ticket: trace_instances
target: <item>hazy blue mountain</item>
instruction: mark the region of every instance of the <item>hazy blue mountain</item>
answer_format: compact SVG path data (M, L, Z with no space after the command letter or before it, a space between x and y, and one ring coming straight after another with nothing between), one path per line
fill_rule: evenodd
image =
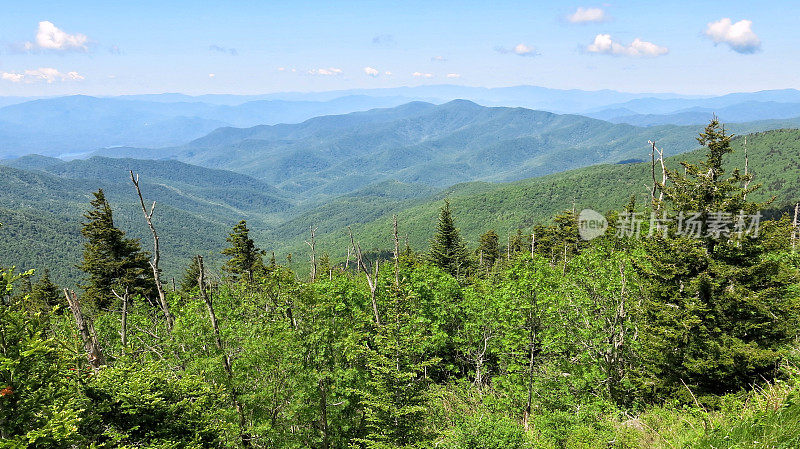
M440 105L416 102L393 108L314 118L301 123L245 128L222 128L183 146L150 150L113 148L97 152L106 156L162 159L173 158L193 164L241 172L261 179L286 191L302 194L306 201L320 201L328 197L346 194L375 183L391 179L405 183L422 184L439 188L465 181L507 181L548 174L599 163L612 163L632 159L640 159L647 154L648 140L654 140L674 154L694 148L697 134L704 125L638 127L626 124L615 124L578 115L562 115L522 108L486 107L464 100L457 100ZM740 133L797 126L800 121L790 119L733 124L730 129Z
M749 101L719 108L711 108L695 107L668 114L622 114L604 119L614 123L626 123L638 126L648 126L672 124L677 125L686 125L707 123L715 115L724 122L731 123L737 123L768 119L780 119L800 117L800 103L786 103ZM630 111L626 109L613 109L590 115L597 118L611 115L613 111Z
M183 144L224 126L250 127L259 124L296 123L315 116L344 113L381 107L395 106L406 102L406 98L388 97L374 98L363 96L349 96L324 102L268 100L251 101L234 106L212 104L195 101L158 102L115 98L101 98L79 95L30 101L0 108L0 157L17 156L28 153L40 153L54 156L86 152L99 148L119 146L158 147ZM169 98L184 99L182 95Z
M285 190L302 193L307 196L345 194L371 184L389 179L438 187L471 180L504 181L545 174L601 162L615 162L639 155L649 139L657 139L677 152L691 149L695 144L693 136L699 128L682 129L674 126L642 128L624 124L614 124L577 115L561 115L521 108L484 107L462 99L440 105L416 102L393 108L315 118L299 124L219 129L184 146L145 151L134 149L108 149L99 154L107 155L181 159L188 163L242 172L262 179Z
M700 98L670 98L642 97L619 103L613 104L598 108L583 110L588 115L595 116L605 110L622 108L630 110L637 114L667 114L685 111L692 108L704 108L714 110L745 103L756 102L785 103L800 103L800 90L792 89L784 89L782 90L773 90L745 93L735 93L719 96ZM763 116L755 119L781 118L779 117Z

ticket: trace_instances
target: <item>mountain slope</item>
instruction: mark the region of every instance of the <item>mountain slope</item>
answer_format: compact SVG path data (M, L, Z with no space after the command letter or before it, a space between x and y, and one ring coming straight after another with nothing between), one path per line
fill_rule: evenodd
M218 250L223 246L230 228L241 219L246 219L262 231L271 227L278 217L292 206L291 199L264 183L240 174L191 166L177 161L113 160L97 158L67 162L38 156L4 162L14 166L0 165L0 240L0 265L17 264L19 268L51 268L56 279L62 282L78 279L80 275L74 267L80 259L83 241L80 232L83 212L87 209L93 191L103 188L114 209L116 224L136 237L142 238L144 249L150 248L151 239L127 170L131 169L141 175L141 187L146 201L157 201L154 223L158 230L163 252L163 268L168 276L175 276L195 253L211 251L211 261L219 260Z
M501 237L520 228L529 231L534 224L548 222L555 213L574 207L578 210L590 208L603 212L624 207L632 194L641 206L650 199L647 186L651 184L649 163L600 165L504 184L469 183L457 185L414 203L387 207L381 215L364 220L354 214L346 224L339 218L333 219L337 226L330 226L327 217L334 216L333 212L322 214L311 211L280 225L269 235L271 244L282 252L307 253L301 239L308 237L302 232L312 225L321 231L317 234L319 251L327 252L337 259L342 258L347 251L349 239L345 226L352 225L353 232L364 248L388 248L392 215L397 213L401 235L407 236L412 248L424 250L433 234L438 213L444 198L449 198L458 225L470 245L474 246L482 232L495 229ZM747 136L749 168L755 175L755 182L764 185L752 198L763 201L774 195L776 199L771 208L783 208L800 200L800 130L775 130ZM743 138L736 138L733 144L735 152L725 159L730 168L744 166ZM681 160L697 160L703 157L704 150L668 157L668 164L677 169ZM648 156L644 150L640 157ZM351 209L358 207L349 203Z
M98 153L105 155L132 155L156 158L172 157L189 163L246 173L286 190L319 200L353 192L372 184L392 179L405 183L423 184L439 188L465 181L512 181L600 163L611 163L638 158L649 140L655 140L677 154L694 148L701 126L663 126L637 127L626 124L615 124L578 115L562 115L522 108L484 107L466 100L456 100L440 105L416 102L394 108L315 118L299 124L264 126L243 129L221 128L184 146L154 150L110 149ZM734 131L755 131L791 126L800 120L754 122L734 125Z

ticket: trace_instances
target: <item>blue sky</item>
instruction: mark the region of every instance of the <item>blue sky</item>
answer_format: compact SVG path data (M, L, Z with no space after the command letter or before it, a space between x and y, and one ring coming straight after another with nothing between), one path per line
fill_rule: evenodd
M163 0L126 2L44 1L17 3L0 17L0 95L51 95L81 93L96 95L172 92L195 93L259 93L385 87L443 83L491 87L527 84L556 88L607 89L635 92L669 92L707 94L800 87L800 26L800 1L641 1L597 3L583 2L497 1L366 1L358 2L304 1L275 2L257 1L204 2Z

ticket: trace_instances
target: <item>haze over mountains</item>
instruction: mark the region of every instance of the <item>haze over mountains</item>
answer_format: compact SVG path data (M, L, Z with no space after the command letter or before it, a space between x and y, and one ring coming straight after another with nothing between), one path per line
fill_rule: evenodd
M0 97L0 158L10 158L32 153L72 157L85 155L99 148L125 146L155 148L181 145L205 135L220 127L245 127L283 123L299 123L313 117L392 107L414 101L442 104L455 99L466 99L485 106L521 107L557 113L581 114L615 123L625 123L638 126L703 124L713 112L728 122L800 117L800 92L793 89L732 94L714 97L685 96L674 94L635 94L608 90L598 91L562 90L530 86L490 88L445 85L303 93L279 93L260 95L203 95L163 94L104 97L75 96L34 99L15 97Z
M664 94L651 96L613 92L561 91L527 86L493 89L448 86L427 87L247 96L162 94L102 98L79 96L30 100L1 99L0 118L0 173L0 239L9 242L0 249L0 258L27 267L69 266L55 275L62 280L74 279L81 246L80 221L94 190L103 188L116 211L119 224L137 237L147 237L127 170L140 173L146 198L158 201L157 224L163 231L164 269L175 275L196 252L209 250L211 263L232 225L245 218L262 247L288 252L303 251L306 231L314 225L323 244L338 248L347 226L355 227L368 245L380 246L383 222L395 212L420 226L409 230L412 244L421 245L428 237L421 225L432 221L441 199L449 195L458 207L467 210L466 237L494 222L501 229L529 225L584 198L606 205L641 189L643 165L630 163L649 158L648 140L654 140L672 156L697 148L696 135L715 113L737 134L800 127L800 90L756 92L704 98ZM794 132L775 131L755 140L753 151L769 163L750 160L761 178L773 183L783 179L782 171L797 164L799 136ZM785 201L797 198L785 181L770 186ZM90 157L66 162L47 156ZM519 195L536 195L531 202Z

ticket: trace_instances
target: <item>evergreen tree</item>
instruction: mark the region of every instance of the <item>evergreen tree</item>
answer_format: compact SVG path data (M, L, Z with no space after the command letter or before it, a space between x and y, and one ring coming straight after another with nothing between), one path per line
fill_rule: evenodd
M470 266L470 262L465 245L461 238L459 230L456 227L451 213L449 201L445 200L445 205L441 210L436 233L431 243L430 254L429 256L433 264L443 269L455 277L462 277L466 275Z
M425 340L430 338L429 331L414 315L420 306L417 296L404 285L388 287L389 298L386 308L387 321L376 329L370 349L365 352L367 374L366 387L360 391L367 427L367 435L361 442L368 448L406 448L416 444L423 444L428 438L424 424L426 405L426 390L430 380L424 375L427 368L437 363L438 359L426 359L420 350Z
M57 305L61 304L63 297L59 287L51 281L49 270L45 269L42 275L36 283L32 287L30 294L29 300L33 307L39 310L51 310Z
M494 230L489 230L481 236L479 246L476 252L483 267L488 269L494 265L496 260L500 258L499 237Z
M252 282L256 273L264 269L262 256L267 253L263 250L259 249L249 235L249 231L245 219L235 225L227 240L230 246L222 251L222 254L231 257L223 266L223 269L229 276L232 281L237 282L241 280L246 280Z
M684 391L684 382L704 392L721 393L742 388L761 379L769 379L775 376L778 362L783 356L779 348L795 336L800 314L800 302L794 290L798 277L797 269L785 258L766 253L763 234L738 235L734 228L737 214L747 214L748 226L763 205L745 200L745 195L758 187L745 187L750 178L735 169L729 177L724 176L723 157L731 152L730 137L714 119L697 140L708 149L706 159L698 164L683 163L685 173L669 171L669 185L664 186L666 205L671 207L672 228L644 241L645 259L639 266L647 281L647 298L646 367L650 370L649 381L664 388ZM728 232L713 232L712 223L716 220L728 224ZM701 224L693 229L688 228L686 219L691 216Z
M191 261L184 271L184 273L181 279L179 287L181 292L189 292L193 290L198 287L198 281L200 273L200 267L197 258L193 257Z
M95 199L90 202L92 208L83 215L88 221L84 223L81 232L86 239L82 263L78 267L88 275L87 283L81 286L85 289L84 300L101 308L107 308L116 300L112 290L121 294L127 289L131 295L141 295L147 298L153 298L155 293L155 285L152 278L152 271L149 265L149 253L142 251L138 239L125 238L125 233L114 225L112 210L101 189L93 194Z

